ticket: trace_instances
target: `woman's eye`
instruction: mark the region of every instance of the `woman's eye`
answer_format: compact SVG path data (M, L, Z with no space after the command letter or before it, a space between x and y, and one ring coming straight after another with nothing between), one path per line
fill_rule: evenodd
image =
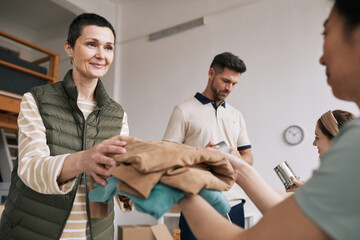
M113 50L113 47L109 45L110 46L106 46L105 49L108 50Z
M93 47L96 47L96 44L94 42L90 42L86 45Z

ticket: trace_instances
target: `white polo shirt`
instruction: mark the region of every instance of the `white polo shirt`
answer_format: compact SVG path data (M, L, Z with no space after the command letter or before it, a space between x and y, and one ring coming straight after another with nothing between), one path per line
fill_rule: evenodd
M183 143L192 146L205 147L210 141L215 144L224 140L228 146L231 146L240 150L251 148L250 140L249 140L244 119L242 113L224 101L217 107L214 101L212 101L199 93L197 93L194 97L175 107L173 111L163 138L164 141L171 141ZM239 199L244 199L244 193L240 187L236 184L228 192L224 192L224 196L227 198L231 205L237 204Z

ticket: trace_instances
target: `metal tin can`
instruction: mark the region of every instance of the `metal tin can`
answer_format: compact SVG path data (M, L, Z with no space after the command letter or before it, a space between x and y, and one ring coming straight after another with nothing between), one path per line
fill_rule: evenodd
M295 178L295 179L299 179L298 177L291 168L287 162L286 160L275 167L274 170L277 175L287 190L294 186L294 184L291 180L291 176Z
M230 150L226 143L223 141L220 142L215 145L219 146L219 147L218 149L225 152L230 153Z

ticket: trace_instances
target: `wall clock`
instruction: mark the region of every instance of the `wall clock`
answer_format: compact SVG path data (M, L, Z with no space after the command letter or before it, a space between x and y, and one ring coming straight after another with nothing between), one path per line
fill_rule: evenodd
M285 129L284 134L284 138L287 143L291 145L296 145L302 142L304 138L304 132L302 128L300 126L296 125L292 125Z

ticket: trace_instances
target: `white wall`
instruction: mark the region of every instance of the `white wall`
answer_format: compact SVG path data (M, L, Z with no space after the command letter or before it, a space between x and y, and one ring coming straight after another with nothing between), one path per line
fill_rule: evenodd
M173 2L153 4L122 6L122 31L121 58L119 67L121 75L120 101L129 115L130 134L146 140L161 140L172 110L175 105L193 96L195 92L204 90L207 82L207 71L212 59L215 55L224 51L230 51L240 56L246 62L248 70L241 77L239 83L228 99L231 104L242 111L246 120L255 158L254 166L274 189L282 190L283 186L272 169L279 163L286 160L304 181L311 176L312 171L318 164L317 150L312 146L315 124L320 115L330 109L346 109L358 114L355 105L337 100L332 96L330 87L326 84L325 70L318 62L322 49L322 26L331 6L330 1L294 0L261 0L257 1L238 1L238 7L233 4L237 1L218 1L210 10L204 6L205 1L198 5L199 1L185 2L187 9L182 8ZM206 25L152 42L148 41L147 34L205 15ZM305 139L299 146L288 146L283 139L283 131L287 126L297 124L305 129ZM256 211L249 203L246 211Z
M30 29L10 21L0 16L0 29L5 32L9 34L13 35L17 37L22 38L30 42L33 42L37 35L37 33ZM31 56L31 49L25 48L21 44L15 43L15 42L2 37L0 37L0 42L1 46L8 48L19 53L20 58L25 59L29 59Z
M63 7L77 14L80 14L85 12L98 14L106 18L113 26L116 32L118 28L117 19L119 11L119 6L116 4L107 0L97 1L99 0L51 0ZM113 97L116 93L114 85L120 80L115 76L116 69L115 67L111 67L108 72L102 79L104 85L108 92L109 96ZM113 65L120 64L116 62L118 58L116 55L114 59ZM66 40L66 35L64 39ZM61 51L64 52L64 50Z

